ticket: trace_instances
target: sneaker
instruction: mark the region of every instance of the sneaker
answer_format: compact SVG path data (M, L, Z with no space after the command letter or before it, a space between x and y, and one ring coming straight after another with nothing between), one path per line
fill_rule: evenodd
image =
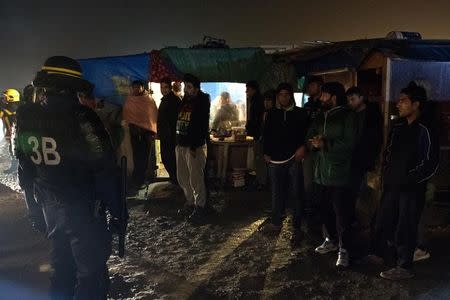
M319 246L316 249L315 247L315 252L321 254L326 254L338 250L338 247L328 238L326 238L324 242Z
M338 267L347 268L349 265L349 256L348 252L344 249L340 249L338 254L338 258L336 262L336 267Z
M416 262L423 260L429 259L431 256L429 252L425 250L419 249L421 248L416 248L415 253L414 251L414 256L413 261Z
M409 279L414 277L414 274L409 270L405 269L401 267L397 267L387 271L381 272L380 275L382 278L390 280L400 280Z

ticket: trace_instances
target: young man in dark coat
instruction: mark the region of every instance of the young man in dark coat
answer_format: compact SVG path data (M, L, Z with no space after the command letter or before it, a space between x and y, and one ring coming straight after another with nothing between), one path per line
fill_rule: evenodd
M318 154L315 161L314 182L317 186L322 222L324 226L325 241L315 249L315 253L324 254L340 250L336 263L336 267L347 267L349 263L349 255L351 238L350 231L351 220L354 208L353 202L348 198L351 185L351 173L352 157L357 131L355 115L346 105L345 90L342 84L335 82L330 82L323 85L321 100L326 112L317 116L308 132L309 147Z
M367 173L374 170L379 159L383 140L383 122L381 112L377 103L368 103L359 87L353 87L348 89L346 93L348 104L355 112L357 121L358 131L358 135L353 153L352 172L352 198L355 204L362 191L367 188Z
M314 172L316 153L314 152L310 152L303 162L303 172L305 191L305 211L309 217L316 217L318 205L317 192L315 189L314 178ZM308 100L305 104L304 107L308 115L310 125L314 120L323 110L322 104L320 100L322 93L322 88L324 81L322 77L318 76L310 76L307 80L307 93L309 96ZM312 224L308 224L308 226L315 226Z
M397 256L397 267L380 273L381 277L392 280L408 279L414 276L411 270L415 248L417 243L417 229L424 204L427 181L437 172L439 161L439 146L437 133L421 116L427 97L425 89L413 83L411 83L401 91L397 106L400 118L393 126L390 132L384 155L383 168L383 195L378 217L377 230L382 241L378 243L379 256L388 241L393 242Z
M169 175L171 183L178 184L176 172L176 156L175 152L176 142L176 126L178 117L178 113L181 103L181 99L177 96L176 96L172 90L172 81L168 78L163 78L160 84L162 96L158 111L158 122L157 120L158 135L160 142L161 155L162 161Z
M265 159L268 164L269 172L272 188L272 211L271 224L268 224L266 228L270 231L277 231L281 228L284 209L289 198L291 195L294 202L294 217L293 224L296 232L300 232L301 220L301 191L303 190L299 179L300 173L300 164L306 154L305 140L308 123L308 119L304 110L295 105L292 86L287 83L281 83L277 89L277 100L276 107L269 111L265 121L263 133L263 150Z

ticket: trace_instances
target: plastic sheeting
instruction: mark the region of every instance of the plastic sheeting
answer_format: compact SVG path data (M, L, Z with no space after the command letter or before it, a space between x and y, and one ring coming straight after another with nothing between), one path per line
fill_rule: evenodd
M149 54L151 55L150 68L149 75L150 73L150 81L160 83L162 79L167 77L174 81L178 81L182 80L183 75L178 71L171 61L161 56L161 51L154 50Z
M450 61L450 40L406 40L384 39L368 39L366 40L344 41L300 49L298 51L274 55L277 57L288 57L294 64L299 75L306 75L314 72L345 68L358 68L372 51L380 51L391 57L407 58L412 60L433 61Z
M105 101L117 104L122 105L130 90L129 88L132 81L139 80L148 81L149 77L150 67L149 63L150 59L150 55L147 53L144 54L98 58L84 59L78 60L82 67L83 71L84 77L95 85L95 89L94 91L96 98L104 99Z
M270 60L261 48L217 49L194 49L166 48L161 51L161 56L171 61L180 73L192 73L199 77L202 82L246 82L249 80L258 80L270 65Z
M390 90L389 101L396 101L402 88L406 87L410 81L414 80L419 81L420 85L426 88L428 97L430 100L437 101L450 101L450 62L417 61L416 60L394 59L391 62Z

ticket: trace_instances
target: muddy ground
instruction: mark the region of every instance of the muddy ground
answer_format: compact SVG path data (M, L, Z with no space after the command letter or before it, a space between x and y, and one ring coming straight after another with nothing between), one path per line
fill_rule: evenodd
M150 186L148 196L142 190L139 197L129 200L130 216L126 256L123 260L113 255L109 262L111 281L110 299L405 299L409 298L428 299L450 299L450 229L443 227L429 227L432 259L415 264L416 278L399 283L383 280L377 275L387 267L369 267L355 265L344 271L338 271L334 266L336 254L322 256L316 255L312 250L321 242L319 235L312 231L306 231L299 243L292 243L291 219L287 218L280 234L268 235L262 233L257 229L265 222L270 203L269 193L237 189L223 191L212 189L211 202L215 211L204 226L193 226L176 212L183 204L183 196L177 188L167 183L158 183ZM7 187L17 189L15 174L2 174L0 178L0 279L0 299L44 299L48 288L48 244L44 238L31 230L25 216L25 208L20 194ZM355 236L363 253L366 240L364 232ZM0 162L0 171L10 168L4 155Z

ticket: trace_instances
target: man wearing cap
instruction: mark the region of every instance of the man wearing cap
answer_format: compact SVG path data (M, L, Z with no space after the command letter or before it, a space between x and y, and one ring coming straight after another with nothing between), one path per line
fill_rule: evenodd
M207 142L209 138L209 123L210 101L209 95L202 92L200 88L200 80L192 74L186 74L183 79L185 88L185 95L182 101L178 117L176 128L176 134L177 144L176 149L177 171L177 176L178 182L184 193L187 202L185 206L186 213L191 213L188 219L194 222L203 222L206 213L205 208L207 195L204 177L204 171L206 164L207 146Z
M121 222L119 180L115 164L115 159L107 132L95 112L79 103L76 93L90 90L91 84L83 79L80 65L73 59L61 56L48 58L32 84L43 89L47 100L39 104L30 102L20 107L17 113L17 135L15 141L17 154L22 171L19 180L22 187L33 183L36 197L45 218L47 235L51 243L51 256L52 270L50 292L52 299L106 299L109 283L106 263L111 253L111 235L107 225L105 208L111 216L110 229L117 230Z
M297 237L300 232L301 226L301 209L302 197L301 192L303 188L300 181L300 164L306 153L305 140L308 123L308 119L304 110L296 106L293 93L293 89L291 85L287 83L281 83L278 87L276 92L277 98L276 107L268 112L263 131L263 151L265 159L268 164L272 190L272 212L271 223L266 226L265 230L278 232L281 228L284 210L291 196L294 204L294 210L293 227Z
M350 231L351 219L354 207L353 202L348 198L351 185L351 171L352 155L357 131L355 115L346 105L345 89L342 84L335 82L330 82L323 85L322 90L321 101L325 112L319 115L314 121L308 133L309 145L311 150L317 152L317 158L315 162L314 182L317 186L321 218L324 229L325 242L315 249L315 253L324 254L340 250L336 263L336 267L347 267L349 263L349 255L351 238Z

